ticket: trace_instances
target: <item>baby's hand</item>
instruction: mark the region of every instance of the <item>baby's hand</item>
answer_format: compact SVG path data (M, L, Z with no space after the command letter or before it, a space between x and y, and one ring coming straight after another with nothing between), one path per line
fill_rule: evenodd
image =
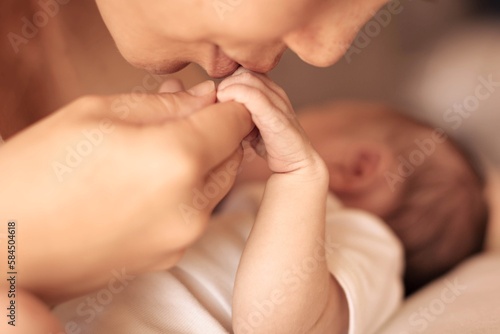
M311 146L309 140L297 119L286 93L266 76L248 71L240 68L234 75L224 80L219 86L217 96L220 102L235 101L241 103L248 109L258 130L248 137L257 153L266 159L270 170L274 173L300 173L316 169L322 162L315 150Z

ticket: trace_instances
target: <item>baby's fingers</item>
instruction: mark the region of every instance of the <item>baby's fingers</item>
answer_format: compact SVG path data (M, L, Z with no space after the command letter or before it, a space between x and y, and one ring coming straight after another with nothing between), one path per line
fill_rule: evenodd
M235 84L225 88L218 93L218 97L220 101L235 101L244 105L249 111L252 116L253 121L259 130L262 139L256 138L251 143L257 153L267 159L270 169L274 172L278 172L283 173L292 171L301 166L307 155L308 141L293 113L291 116L284 113L274 105L273 105L266 95L260 90L240 84Z
M243 78L246 76L241 74L250 74L262 81L272 90L284 100L289 102L289 100L288 96L284 90L265 74L253 72L243 67L240 67L232 76L226 79L225 80L225 81L231 78L241 77Z
M265 93L256 88L241 84L234 84L224 88L218 92L217 97L220 102L225 102L234 101L242 104L248 109L252 116L252 119L259 130L264 139L270 138L272 135L280 134L286 129L294 126L291 121L292 117L282 112L279 108L275 106Z
M263 92L276 107L280 108L283 112L288 114L293 113L293 108L284 90L265 75L251 72L241 67L237 72L220 83L218 89L223 90L232 85L241 84L258 89Z

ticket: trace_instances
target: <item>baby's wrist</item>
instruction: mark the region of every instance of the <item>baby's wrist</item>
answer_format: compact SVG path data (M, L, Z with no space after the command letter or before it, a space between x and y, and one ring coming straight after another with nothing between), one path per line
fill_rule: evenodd
M288 182L293 182L300 186L306 185L312 185L319 188L324 188L327 192L329 181L329 174L327 166L321 157L315 151L310 154L306 160L302 162L300 167L290 172L284 173L275 173L270 177L273 179L284 179Z

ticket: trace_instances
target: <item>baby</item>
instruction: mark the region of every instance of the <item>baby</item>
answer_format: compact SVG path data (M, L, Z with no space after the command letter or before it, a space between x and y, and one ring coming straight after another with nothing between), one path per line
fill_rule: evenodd
M439 128L435 129L407 117L382 104L356 102L337 102L309 108L299 114L298 118L310 141L327 165L330 174L329 189L346 207L358 208L372 213L383 219L400 240L405 250L405 285L407 294L443 274L465 258L481 250L487 219L486 203L483 197L483 181L469 161L469 157ZM268 179L271 173L263 160L254 159L244 167L237 183Z
M384 106L362 103L340 103L311 110L297 118L285 93L265 76L240 70L219 85L218 99L222 102L235 100L245 105L250 112L258 130L249 135L247 140L265 160L265 166L257 166L256 158L244 171L240 181L266 179L266 184L256 183L237 187L214 216L205 236L186 252L184 259L170 271L131 278L116 294L105 289L58 307L56 311L63 323L72 326L76 333L287 333L373 333L397 308L403 296L403 270L409 292L445 272L467 256L480 250L486 221L486 211L482 195L482 183L459 149L440 132L396 114Z

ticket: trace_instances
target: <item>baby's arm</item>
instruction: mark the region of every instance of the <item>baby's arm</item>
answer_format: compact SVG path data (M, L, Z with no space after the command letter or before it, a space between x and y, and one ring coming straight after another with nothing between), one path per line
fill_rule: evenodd
M328 185L328 173L324 163L312 147L294 115L290 102L283 91L265 76L240 71L220 84L218 96L220 101L234 100L245 105L252 115L253 120L261 134L253 140L256 150L264 156L273 174L269 179L256 221L244 251L237 274L233 300L233 327L235 333L344 333L348 326L348 311L345 295L335 278L329 273L325 259L324 239L325 235L325 207Z

